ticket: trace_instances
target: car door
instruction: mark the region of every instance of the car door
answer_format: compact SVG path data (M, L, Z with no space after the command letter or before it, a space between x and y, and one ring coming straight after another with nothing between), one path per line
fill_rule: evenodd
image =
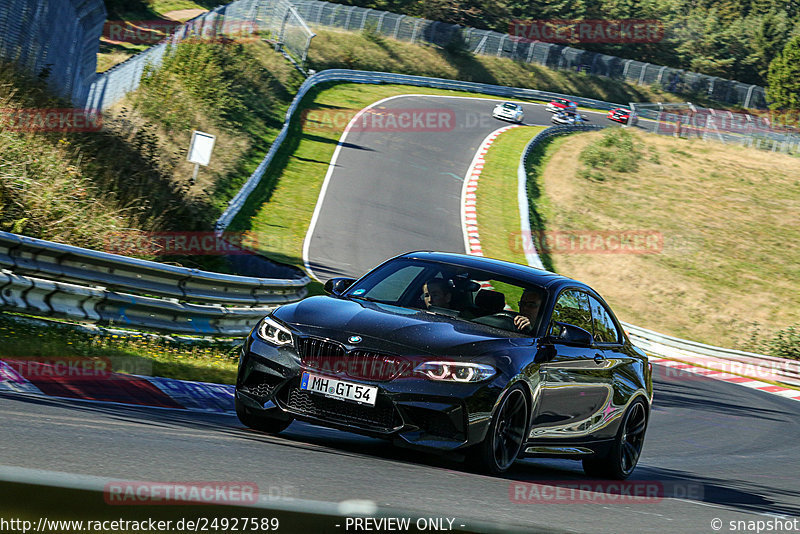
M612 313L604 303L589 294L589 299L592 316L596 354L602 354L606 361L605 367L613 372L612 378L618 387L630 391L619 391L626 397L636 389L638 381L635 377L635 370L631 367L640 362L625 350L623 335L613 318ZM630 379L625 378L633 373Z
M561 292L555 304L550 323L550 334L546 339L548 359L540 364L541 385L538 404L531 437L560 437L564 438L585 436L592 430L612 395L611 386L611 374L604 353L591 344L576 344L560 339L556 329L560 329L556 323L567 323L581 328L594 335L589 295L580 289L567 289Z

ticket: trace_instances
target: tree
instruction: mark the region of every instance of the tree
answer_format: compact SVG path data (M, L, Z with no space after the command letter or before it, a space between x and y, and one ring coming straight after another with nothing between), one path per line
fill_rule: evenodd
M772 60L769 66L767 96L771 103L770 107L774 110L783 110L796 112L800 111L800 34L788 41L782 52Z

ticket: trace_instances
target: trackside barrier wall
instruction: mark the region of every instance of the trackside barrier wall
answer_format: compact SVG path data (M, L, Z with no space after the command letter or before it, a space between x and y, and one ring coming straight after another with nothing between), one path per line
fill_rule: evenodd
M102 0L1 0L0 5L0 58L13 62L22 70L33 76L45 80L56 94L77 104L85 102L90 84L95 77L100 38L107 13Z
M413 43L424 42L443 46L454 42L463 43L468 50L477 54L508 58L529 63L535 63L549 68L582 72L643 85L655 84L665 91L683 93L701 93L717 101L749 108L766 109L767 103L763 87L691 72L539 41L528 42L512 35L423 19L382 11L315 0L292 0L300 15L313 27L329 26L359 32L367 28L385 36Z

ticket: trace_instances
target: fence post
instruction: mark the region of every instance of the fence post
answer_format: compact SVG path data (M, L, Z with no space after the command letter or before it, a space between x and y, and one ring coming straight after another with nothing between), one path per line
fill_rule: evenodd
M647 68L650 64L649 63L645 63L645 64L642 68L639 78L638 83L639 86L643 85L646 72Z
M365 25L370 11L374 11L372 10L374 9L368 8L364 13L360 27L360 31L362 31L365 29Z
M743 105L744 108L750 108L750 106L752 94L754 90L757 86L755 85L751 85L746 95L745 101Z
M634 60L630 60L630 59L626 61L625 64L623 71L623 79L626 80L627 80L627 74L629 69L630 63Z
M376 30L378 33L382 33L382 27L383 21L388 12L384 11L381 15L378 22L377 30Z
M411 41L410 41L412 44L415 43L416 37L418 32L419 24L421 23L423 19L416 19L413 29L412 34Z
M394 33L393 36L394 39L397 39L399 34L399 30L401 23L404 18L406 18L406 15L400 15L397 20Z
M533 60L533 56L535 49L535 48L537 41L531 41L530 43L529 50L526 63L531 63Z
M283 17L279 34L278 38L275 45L275 51L282 51L283 41L285 37L285 32L286 24L291 13L289 9L287 9Z
M497 54L496 52L496 57L502 57L503 47L503 45L508 36L506 33L501 39L498 45Z
M325 5L328 2L323 2L318 4L319 9L318 9L315 23L317 24L321 24L322 13L323 13Z
M349 30L350 30L350 23L353 11L356 9L356 6L350 6L350 8L347 13L345 21L344 29Z
M661 85L663 77L663 74L667 68L666 66L663 66L659 71L656 84Z

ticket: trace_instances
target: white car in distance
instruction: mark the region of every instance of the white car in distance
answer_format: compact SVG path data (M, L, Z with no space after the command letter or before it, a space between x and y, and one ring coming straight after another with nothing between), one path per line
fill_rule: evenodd
M511 121L517 123L522 123L524 117L524 113L521 105L511 102L503 102L496 105L492 113L493 117L498 119Z

